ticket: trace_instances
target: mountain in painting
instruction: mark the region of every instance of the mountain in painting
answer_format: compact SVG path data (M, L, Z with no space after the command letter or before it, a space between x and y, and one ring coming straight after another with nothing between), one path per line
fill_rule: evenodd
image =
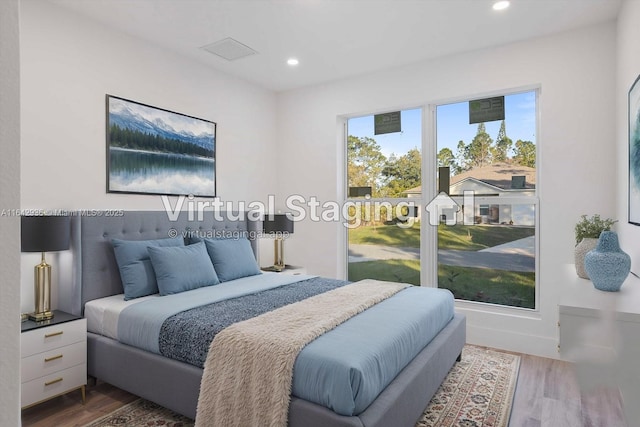
M109 114L110 125L116 125L123 129L128 129L162 137L196 145L212 151L215 137L213 132L199 132L198 134L188 130L188 126L184 126L179 131L160 117L150 118L148 114L144 114L138 104L134 104L136 108L132 108L127 101L110 105ZM186 122L210 123L212 131L215 129L215 124L197 119L163 111L166 116L172 115ZM144 109L159 111L150 107L142 106Z

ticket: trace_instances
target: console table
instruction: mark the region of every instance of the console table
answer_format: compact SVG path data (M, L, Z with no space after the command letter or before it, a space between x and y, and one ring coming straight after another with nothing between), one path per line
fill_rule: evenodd
M596 289L590 281L576 276L574 264L565 265L559 304L559 331L558 350L562 357L571 360L580 359L587 352L596 356L605 356L613 351L618 344L630 346L640 346L640 279L632 274L627 277L619 292L607 292Z

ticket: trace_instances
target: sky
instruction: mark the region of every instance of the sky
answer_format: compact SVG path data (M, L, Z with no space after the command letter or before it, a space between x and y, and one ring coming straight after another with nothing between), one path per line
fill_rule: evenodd
M374 135L374 122L373 115L349 119L348 124L349 135L374 138L380 146L382 153L388 157L392 154L401 155L413 148L421 148L422 110L418 109L401 111L401 132L378 135ZM446 147L450 148L455 156L457 148L458 141L462 140L468 145L477 133L478 124L469 124L468 110L469 102L456 103L437 106L437 152ZM506 134L515 143L518 139L531 141L536 143L536 116L535 91L516 94L505 95L505 116ZM500 128L501 121L485 122L487 132L495 142Z

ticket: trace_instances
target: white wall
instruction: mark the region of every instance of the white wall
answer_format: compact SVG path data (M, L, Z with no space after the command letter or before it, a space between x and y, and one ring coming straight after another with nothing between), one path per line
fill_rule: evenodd
M628 223L628 170L629 160L628 153L629 147L628 124L628 92L631 86L640 73L640 28L638 24L640 17L640 2L636 1L626 0L623 4L619 13L617 31L617 66L616 109L617 113L615 145L617 149L617 217L620 222L615 226L618 232L621 248L631 256L633 273L640 274L640 227ZM640 335L637 331L637 326L629 326L625 331L627 340L621 343L616 366L620 367L619 371L620 375L616 378L621 389L625 402L631 403L624 406L625 412L628 420L640 420L640 406L632 404L638 401L640 393L640 366L637 361L640 356Z
M133 37L109 29L54 5L35 1L26 1L21 3L21 88L22 136L21 183L22 209L136 209L163 210L160 196L106 194L105 93L217 122L217 192L222 201L263 201L276 189L275 160L276 98L275 94ZM21 309L25 311L33 309L32 268L37 262L37 255L24 254L22 258L23 273ZM50 254L51 264L57 267L59 260L55 254Z
M634 1L627 1L623 4L618 18L617 71L616 103L617 111L616 135L615 144L617 148L618 178L617 186L618 192L617 217L620 221L616 226L619 233L620 246L632 257L632 270L640 275L640 227L628 223L628 190L629 186L628 163L629 138L628 133L628 93L633 83L640 74L640 47L637 42L640 38L640 27L636 24L640 18L640 2Z
M318 197L319 201L340 200L342 164L338 116L360 113L370 113L424 105L444 100L469 98L525 86L539 85L542 91L540 99L539 171L540 223L540 310L537 315L489 314L467 308L469 342L557 358L557 298L563 263L573 263L574 225L581 214L597 213L614 217L616 196L615 157L612 151L615 128L615 97L616 35L615 24L611 23L549 37L453 56L378 73L283 93L278 98L279 165L278 194L280 201L292 194ZM312 273L338 277L344 274L343 227L337 223L318 223L306 221L296 225L295 237L287 242L289 262L306 266Z
M0 426L20 426L20 377L19 373L20 359L19 305L20 299L20 244L19 217L10 214L0 215L0 302L0 388ZM19 0L14 0L0 1L0 211L7 209L15 211L20 207L20 77Z

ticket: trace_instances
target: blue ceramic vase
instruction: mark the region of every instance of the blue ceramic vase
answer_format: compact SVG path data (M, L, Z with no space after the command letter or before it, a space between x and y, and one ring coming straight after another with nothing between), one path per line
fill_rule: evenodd
M621 250L619 245L617 233L611 231L603 231L600 236L596 248L586 254L585 259L585 269L594 285L599 290L612 292L619 291L630 270L631 261L629 255Z

